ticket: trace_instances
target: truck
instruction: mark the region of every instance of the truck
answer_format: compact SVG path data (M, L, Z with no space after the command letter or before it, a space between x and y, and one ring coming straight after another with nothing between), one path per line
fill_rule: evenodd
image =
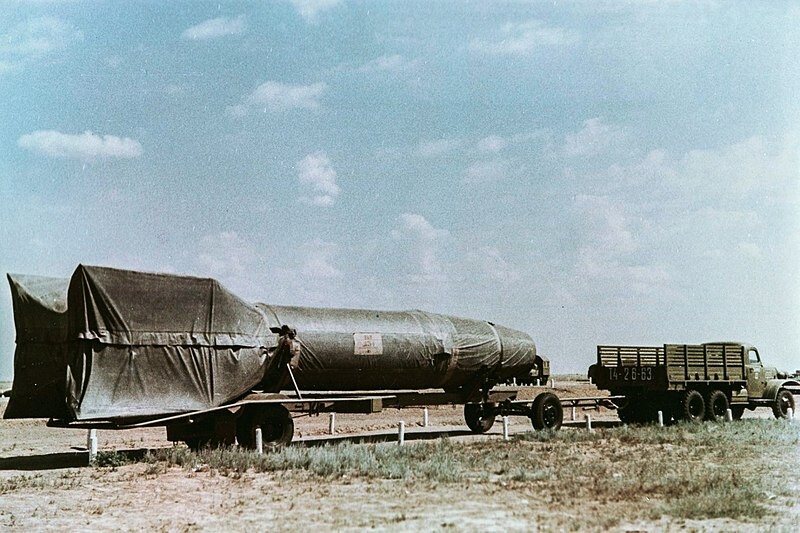
M118 429L164 426L170 441L183 441L193 448L237 443L254 448L258 428L266 445L284 445L292 440L295 416L333 412L372 413L388 408L463 403L465 423L475 434L489 431L498 415L527 416L535 429L559 429L563 418L562 402L551 392L541 392L531 400L518 400L517 391L496 389L494 385L550 366L528 334L492 322L418 311L388 311L287 306L245 302L214 279L79 265L69 279L9 274L16 331L13 386L4 418L46 418L53 427Z
M794 394L800 394L800 382L763 364L758 349L752 345L736 342L712 342L703 344L665 344L661 346L633 346L597 345L597 362L589 367L588 377L600 390L608 390L613 397L621 397L616 403L618 416L623 423L644 423L656 421L660 410L665 422L685 420L692 422L724 419L729 408L733 419L740 419L745 411L763 407L771 408L776 418L786 418L795 407Z

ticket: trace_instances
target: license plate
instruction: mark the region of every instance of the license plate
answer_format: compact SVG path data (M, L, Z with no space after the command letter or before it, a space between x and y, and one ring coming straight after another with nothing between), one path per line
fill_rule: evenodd
M653 367L613 367L609 369L609 379L613 381L652 381L654 378L654 371Z

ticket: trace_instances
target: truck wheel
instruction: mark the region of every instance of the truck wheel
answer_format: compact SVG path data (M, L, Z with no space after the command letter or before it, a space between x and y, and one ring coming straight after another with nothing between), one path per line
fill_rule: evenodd
M488 403L469 403L464 405L464 415L466 424L472 432L480 434L485 433L491 429L495 421L497 411L494 404Z
M783 389L778 392L778 394L772 408L774 416L779 419L784 418L788 418L788 410L791 408L794 413L795 405L793 396L790 391Z
M533 402L530 417L532 425L536 430L548 429L553 430L557 430L561 427L563 420L563 407L558 397L555 394L548 392L537 395Z
M263 445L275 447L286 445L292 440L294 428L293 420L287 408L281 405L272 405L250 406L237 421L236 436L240 446L249 449L256 449L256 429L261 428Z
M703 421L705 410L705 402L702 395L696 390L687 390L681 397L678 412L681 419L686 421L698 423Z
M721 390L712 390L707 396L705 400L706 405L705 418L706 420L717 421L724 421L729 404L727 397Z

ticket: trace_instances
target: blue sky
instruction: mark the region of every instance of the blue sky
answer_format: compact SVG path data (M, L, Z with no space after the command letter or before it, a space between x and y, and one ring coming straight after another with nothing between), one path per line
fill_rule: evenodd
M4 2L0 15L0 271L67 277L79 263L214 277L245 299L280 304L426 310L489 320L529 332L558 372L583 372L595 358L595 344L741 340L758 345L764 359L786 369L800 368L800 97L800 9L790 2L366 2L323 0L258 2L40 1ZM10 295L0 290L0 379L11 376L14 339Z

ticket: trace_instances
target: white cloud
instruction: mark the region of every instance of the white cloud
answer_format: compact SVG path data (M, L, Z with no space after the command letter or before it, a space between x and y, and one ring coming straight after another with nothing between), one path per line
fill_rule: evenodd
M123 158L136 158L142 154L142 146L138 141L128 138L123 138L111 135L97 135L88 130L82 134L67 134L51 130L40 130L21 136L17 142L19 147L33 152L52 157L90 161L98 159Z
M601 118L595 117L584 122L583 127L580 131L574 134L567 135L565 139L564 150L565 155L570 156L588 156L601 154L605 152L610 148L620 145L625 139L625 132L618 126L605 124Z
M321 207L333 205L341 190L336 182L337 174L325 152L319 151L309 155L297 162L296 167L300 183L311 193L300 198L302 202Z
M335 279L343 277L343 272L337 268L332 263L332 256L337 252L337 247L335 243L328 242L321 239L316 239L307 243L303 246L304 258L301 270L302 275L307 278L317 280Z
M480 140L477 144L478 150L484 152L497 153L503 150L509 143L502 137L495 135L491 135Z
M242 277L258 265L258 255L256 247L234 231L228 231L205 235L200 241L199 248L196 254L196 261L203 275L219 279L231 280L234 286L239 285Z
M607 254L616 256L634 251L638 246L630 226L630 220L622 205L604 196L578 195L574 201L584 221L593 246Z
M324 81L308 85L294 85L273 81L268 81L259 86L246 100L246 105L250 107L262 107L266 110L277 112L295 109L316 109L320 107L320 100L327 87ZM241 106L234 106L240 114L246 109Z
M5 35L0 36L0 53L20 58L34 58L43 56L66 48L74 43L83 41L83 33L62 20L54 17L43 17L29 20L16 25Z
M521 276L519 270L505 260L500 251L496 248L487 246L483 246L469 253L469 260L475 267L480 272L491 281L506 284L514 283L520 280Z
M510 172L510 163L502 159L495 159L486 161L477 161L471 164L464 172L464 183L469 184L474 184L491 183L501 181L507 178Z
M208 20L187 29L182 33L181 37L186 40L207 40L232 35L239 35L245 33L247 25L244 14L234 18L222 17Z
M472 51L493 55L526 55L536 50L547 47L572 45L580 40L574 32L561 28L547 26L544 22L537 20L529 20L521 23L508 23L502 26L496 38L492 40L473 39L469 46Z
M28 20L20 23L13 27L6 34L0 34L0 75L13 71L27 63L47 57L64 50L84 39L83 33L64 21L54 17L42 17Z
M308 23L317 24L319 14L335 7L342 2L341 0L291 0L291 2L300 14Z
M406 246L400 252L407 255L409 270L406 275L406 279L413 283L447 282L448 276L439 257L441 241L449 236L449 231L435 228L422 214L405 213L398 216L398 227L392 231L392 238Z

